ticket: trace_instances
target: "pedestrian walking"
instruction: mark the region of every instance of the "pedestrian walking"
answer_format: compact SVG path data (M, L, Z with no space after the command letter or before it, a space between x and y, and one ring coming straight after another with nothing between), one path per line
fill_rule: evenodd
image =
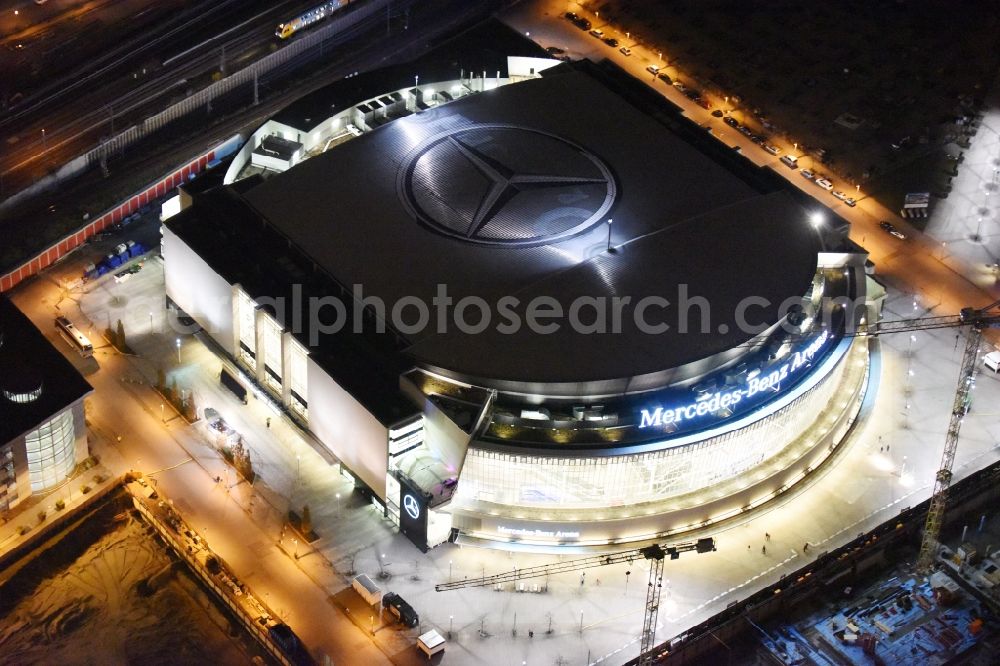
M809 543L807 542L806 542L803 547L803 553L808 552L809 547Z
M581 573L580 582L580 587L582 587L584 586L585 578L585 572L583 572Z
M266 426L269 430L271 423L271 419L272 418L268 417L266 419Z
M766 546L762 546L761 553L762 551L762 555L766 555Z
M771 536L769 533L765 532L765 540L770 542Z
M751 545L748 545L748 551L752 550L751 549Z

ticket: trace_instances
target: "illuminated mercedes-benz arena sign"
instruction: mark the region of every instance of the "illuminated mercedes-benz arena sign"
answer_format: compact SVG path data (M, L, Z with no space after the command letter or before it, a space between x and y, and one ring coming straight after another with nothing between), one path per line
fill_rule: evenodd
M830 215L819 229L809 222L816 202L721 145L659 98L631 94L627 74L586 63L560 64L539 54L506 58L494 79L427 67L414 88L412 66L353 77L302 99L262 125L228 164L224 186L207 188L190 207L164 222L167 294L174 306L199 321L245 375L340 460L344 471L423 549L448 540L558 548L641 542L708 526L765 504L817 470L851 433L870 380L867 339L853 335L866 318L876 317L862 251L847 240L846 225Z

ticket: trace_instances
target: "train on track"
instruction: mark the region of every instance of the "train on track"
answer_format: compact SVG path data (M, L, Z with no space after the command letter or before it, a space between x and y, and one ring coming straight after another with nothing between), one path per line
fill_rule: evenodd
M294 34L320 21L342 9L353 1L358 0L331 0L313 8L285 23L279 24L275 31L275 36L283 40L289 39Z

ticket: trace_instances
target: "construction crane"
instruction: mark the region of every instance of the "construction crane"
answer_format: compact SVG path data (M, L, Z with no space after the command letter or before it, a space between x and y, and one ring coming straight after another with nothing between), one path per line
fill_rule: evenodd
M999 299L982 309L965 308L960 312L957 325L969 327L961 363L957 388L954 398L942 456L929 506L916 565L916 572L923 574L929 573L933 565L939 545L941 523L947 503L947 497L953 474L952 469L963 419L968 410L969 393L974 383L974 375L984 328L1000 326L1000 314L990 312L1000 305Z
M678 559L681 553L693 551L699 553L716 551L714 538L700 538L694 542L671 545L655 545L608 554L597 555L507 571L493 575L438 584L434 587L438 592L470 587L482 587L527 579L621 563L629 563L644 558L650 562L644 621L640 645L640 664L652 664L652 649L655 644L655 635L662 584L663 567L666 559Z
M955 327L969 328L960 368L958 383L952 405L945 443L933 490L922 536L921 545L915 568L918 573L925 574L930 572L937 554L942 519L947 505L947 498L953 475L952 469L957 449L962 422L968 410L969 393L974 385L974 375L984 329L1000 326L1000 312L996 311L1000 304L998 300L982 308L964 307L957 316L941 316L892 321L883 321L867 326L862 326L849 336L877 336L885 334Z

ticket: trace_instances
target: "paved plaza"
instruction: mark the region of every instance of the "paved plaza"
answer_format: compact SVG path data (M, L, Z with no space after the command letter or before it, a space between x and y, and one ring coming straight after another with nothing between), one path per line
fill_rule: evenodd
M962 157L952 182L952 190L946 199L938 201L932 206L926 232L939 243L939 251L942 256L958 256L976 272L997 279L1000 257L1000 89L995 84L986 102L986 111L967 149L961 151ZM959 156L960 148L952 145L952 155Z

